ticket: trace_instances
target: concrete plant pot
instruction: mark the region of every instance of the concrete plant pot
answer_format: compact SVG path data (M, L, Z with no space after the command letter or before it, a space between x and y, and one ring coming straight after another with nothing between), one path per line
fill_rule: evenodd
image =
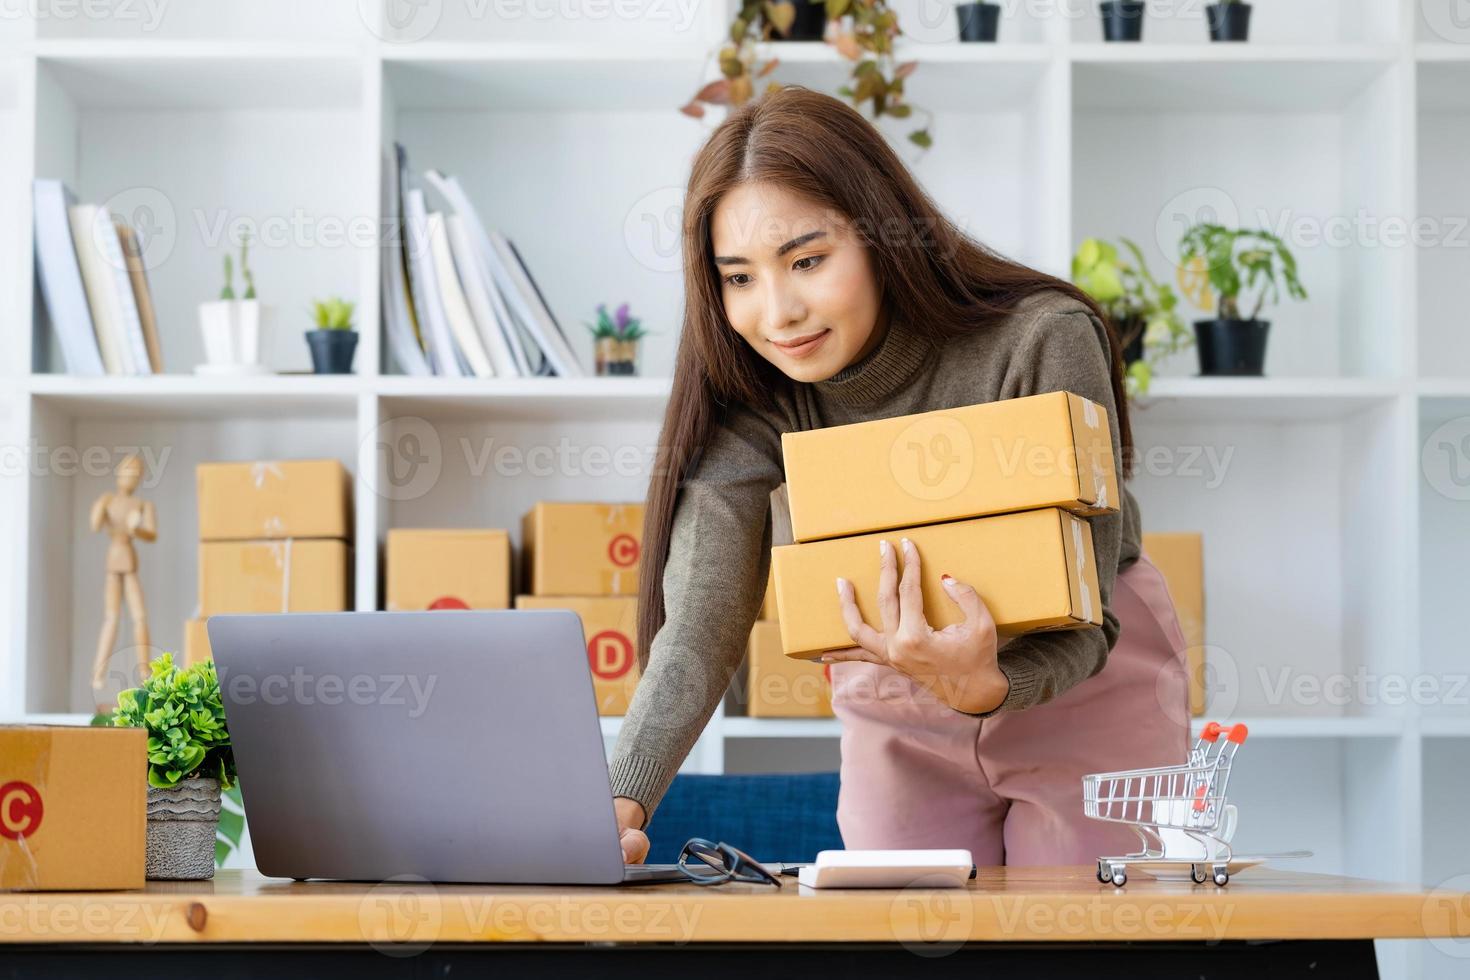
M146 877L152 880L203 880L213 878L215 870L215 842L221 807L221 789L218 779L192 776L167 789L149 787L147 792Z

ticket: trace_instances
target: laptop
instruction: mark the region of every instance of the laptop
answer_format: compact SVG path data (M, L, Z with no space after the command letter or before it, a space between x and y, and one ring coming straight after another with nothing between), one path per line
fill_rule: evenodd
M603 740L579 617L570 610L303 613L211 616L207 628L235 756L253 851L260 873L280 878L381 881L397 877L442 882L604 885L689 880L676 865L625 865L620 846Z

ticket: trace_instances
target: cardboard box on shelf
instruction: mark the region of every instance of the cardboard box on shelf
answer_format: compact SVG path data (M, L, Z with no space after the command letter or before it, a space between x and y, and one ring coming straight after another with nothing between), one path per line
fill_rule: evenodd
M1069 391L1045 394L898 417L782 434L782 444L794 542L802 542L1044 507L1059 507L1081 516L1116 512L1119 499L1107 410Z
M184 624L183 665L188 666L213 658L207 630L207 618L201 617L186 620Z
M387 533L385 604L387 610L468 609L505 609L510 607L510 544L508 531L500 529L392 529Z
M925 617L936 630L963 620L963 614L939 584L944 572L973 586L987 605L1001 634L1012 635L1040 630L1080 628L1102 624L1102 609L1090 524L1056 507L1016 513L780 547L772 550L783 650L787 655L812 660L825 650L854 646L843 621L834 579L844 577L853 584L859 609L869 624L882 624L876 605L880 539L889 540L902 571L901 537L907 536L919 551Z
M644 506L632 503L568 503L538 502L522 519L522 539L526 592L540 596L605 596L637 594Z
M22 725L0 725L0 890L69 890L140 889L145 885L147 735L141 728Z
M748 645L746 671L747 714L751 717L778 718L834 718L831 704L830 673L827 666L789 657L783 654L779 623L759 620L753 626Z
M350 548L340 539L289 539L285 540L204 542L199 545L199 614L202 619L215 614L344 611L350 608Z
M1202 716L1205 712L1205 603L1202 548L1202 535L1198 533L1143 533L1142 549L1164 577L1186 642L1190 713L1194 716Z
M200 541L215 541L296 538L352 539L351 478L339 460L320 459L198 464L196 471Z
M581 617L588 659L599 715L619 716L625 715L639 678L636 656L636 626L637 598L620 596L582 597L517 595L516 609L570 609Z

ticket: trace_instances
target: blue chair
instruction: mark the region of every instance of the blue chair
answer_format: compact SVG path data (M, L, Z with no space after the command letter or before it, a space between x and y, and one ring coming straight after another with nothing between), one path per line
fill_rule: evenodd
M698 837L727 842L763 862L812 862L820 850L844 848L836 819L839 778L837 771L805 774L740 774L724 775L680 774L675 777L646 830L651 842L648 863L674 863L688 838Z

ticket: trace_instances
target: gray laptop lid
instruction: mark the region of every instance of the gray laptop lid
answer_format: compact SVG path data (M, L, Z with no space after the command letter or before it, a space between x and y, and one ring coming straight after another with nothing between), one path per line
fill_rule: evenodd
M256 865L265 876L377 881L403 874L441 882L612 884L625 880L604 749L579 618L568 610L311 613L212 616L207 627L234 747Z

